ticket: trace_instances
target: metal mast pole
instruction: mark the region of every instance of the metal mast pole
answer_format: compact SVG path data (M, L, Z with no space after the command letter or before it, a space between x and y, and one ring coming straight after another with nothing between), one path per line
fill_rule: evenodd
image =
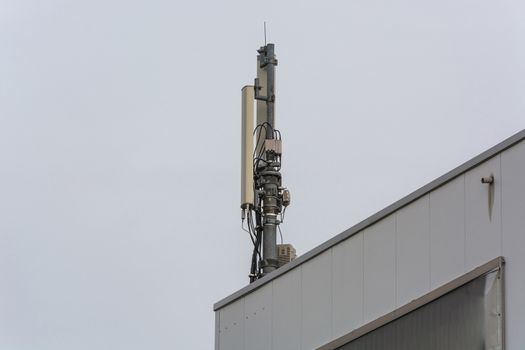
M274 49L274 44L266 44L258 50L257 63L257 75L254 86L245 86L242 90L242 127L241 178L241 215L243 230L248 232L254 247L252 254L249 277L251 283L295 258L295 250L290 244L278 246L276 237L286 208L290 203L290 192L282 186L282 181L280 172L282 151L280 131L275 128L275 68L277 64ZM253 99L256 99L256 126L253 131ZM246 230L243 225L246 218ZM282 252L279 256L278 247Z
M256 163L261 165L256 169L255 180L260 203L257 220L259 233L262 225L262 259L260 266L264 275L273 271L279 267L276 240L277 226L281 223L278 217L282 209L282 195L280 165L281 144L279 140L275 140L275 67L277 63L274 50L274 44L268 44L258 50L259 55L258 59L259 67L265 74L266 86L260 86L258 77L255 82L255 99L266 102L266 121L258 125L261 133L265 130L265 141L257 155L264 160Z

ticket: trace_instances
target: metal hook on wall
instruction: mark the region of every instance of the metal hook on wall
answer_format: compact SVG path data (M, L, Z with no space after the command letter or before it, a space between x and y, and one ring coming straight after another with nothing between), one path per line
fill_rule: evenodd
M488 184L488 203L489 219L491 222L492 218L492 214L494 202L494 175L490 173L490 176L481 178L481 183L484 184Z

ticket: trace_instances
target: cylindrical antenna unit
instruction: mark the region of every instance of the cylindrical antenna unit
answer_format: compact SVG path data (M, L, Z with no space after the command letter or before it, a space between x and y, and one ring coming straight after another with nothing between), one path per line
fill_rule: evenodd
M242 123L241 121L242 129L241 162L241 208L246 209L253 208L254 204L254 191L253 168L253 152L254 148L253 141L254 119L254 86L246 86L242 88Z

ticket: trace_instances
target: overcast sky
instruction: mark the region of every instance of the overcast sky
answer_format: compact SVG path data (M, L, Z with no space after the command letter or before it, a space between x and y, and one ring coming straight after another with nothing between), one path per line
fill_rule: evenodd
M285 241L293 243L300 255L525 127L525 2L518 0L480 0L220 1L0 0L0 348L8 350L213 349L214 323L212 304L247 284L251 249L249 237L240 227L240 88L253 82L257 47L263 44L263 20L268 22L268 40L275 43L278 59L277 122L284 139L283 179L293 198L282 227Z

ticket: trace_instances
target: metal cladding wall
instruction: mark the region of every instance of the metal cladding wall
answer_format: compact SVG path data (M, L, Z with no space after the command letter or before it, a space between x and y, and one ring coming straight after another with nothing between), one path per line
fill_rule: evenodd
M505 340L507 350L521 350L525 348L525 303L522 298L525 294L525 163L525 130L477 158L474 167L467 166L465 170L424 188L389 213L378 212L380 220L364 221L362 229L350 233L347 238L328 242L279 274L275 273L216 304L216 350L261 349L314 349L394 310L481 265L499 256L505 257ZM481 184L480 178L494 175L494 185Z
M385 320L385 324L381 326L374 324L359 330L326 346L327 349L346 350L463 350L502 349L503 344L502 333L502 311L503 301L501 296L502 286L502 268L499 264L495 269L463 284L449 292L421 306L417 304L415 309L400 317ZM502 261L497 259L498 264Z

